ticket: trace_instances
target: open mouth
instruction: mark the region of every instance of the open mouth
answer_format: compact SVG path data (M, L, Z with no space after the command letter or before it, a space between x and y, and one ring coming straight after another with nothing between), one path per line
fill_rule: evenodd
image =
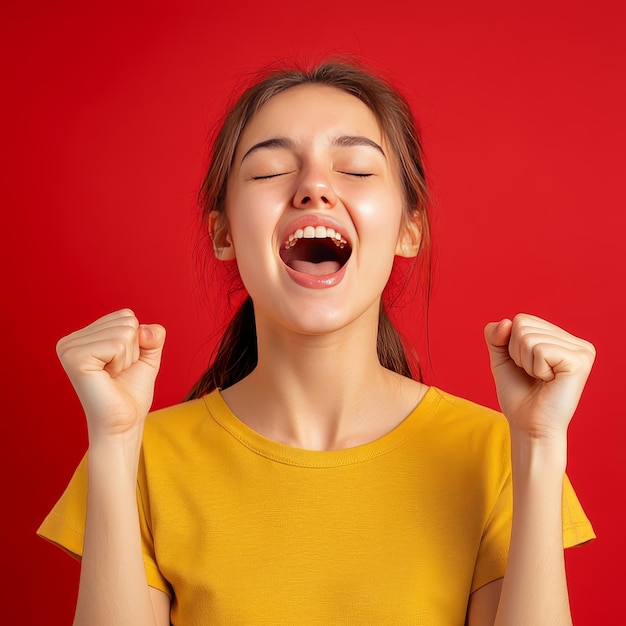
M346 264L351 254L351 248L346 239L334 230L323 226L308 226L303 229L298 229L291 234L281 247L280 252L280 257L286 265L295 271L313 276L324 276L336 273Z

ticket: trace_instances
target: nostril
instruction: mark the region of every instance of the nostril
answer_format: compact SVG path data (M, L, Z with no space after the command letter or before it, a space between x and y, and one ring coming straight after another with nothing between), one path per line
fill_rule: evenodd
M316 191L312 195L308 194L304 195L296 194L293 200L295 206L304 207L322 206L326 207L331 206L334 204L335 199L333 194L327 192L323 194Z

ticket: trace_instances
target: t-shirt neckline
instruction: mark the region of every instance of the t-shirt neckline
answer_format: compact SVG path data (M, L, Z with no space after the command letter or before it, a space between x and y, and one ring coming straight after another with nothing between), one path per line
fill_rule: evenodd
M401 445L428 422L442 398L441 390L430 386L419 403L402 422L378 439L353 447L330 451L309 450L290 446L265 437L248 426L234 415L222 396L218 388L204 397L205 406L215 422L252 452L276 462L303 467L321 468L336 467L365 462L390 452Z

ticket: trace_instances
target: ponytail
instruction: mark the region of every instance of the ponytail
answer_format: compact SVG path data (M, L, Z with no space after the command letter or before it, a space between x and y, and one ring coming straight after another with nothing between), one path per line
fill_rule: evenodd
M201 397L217 388L224 389L231 386L252 372L256 366L258 358L255 320L252 299L248 296L229 323L221 339L215 358L212 363L188 393L184 401Z
M378 325L377 346L377 353L380 364L387 369L409 378L414 378L409 362L404 344L399 333L390 319L381 301Z
M218 388L223 389L230 387L251 373L257 364L258 356L256 330L253 304L249 295L229 323L221 340L214 360L185 397L185 401L199 398ZM381 302L378 326L377 351L379 361L382 366L401 375L412 378L413 376L405 348L400 335L392 323Z

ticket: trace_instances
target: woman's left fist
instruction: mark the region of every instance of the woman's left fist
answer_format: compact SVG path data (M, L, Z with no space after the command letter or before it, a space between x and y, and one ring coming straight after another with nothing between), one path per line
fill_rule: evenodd
M500 406L508 420L512 430L521 431L535 438L547 438L555 436L563 436L575 411L595 358L595 348L590 342L576 337L543 319L528 314L518 314L511 320L505 319L487 324L484 331Z

